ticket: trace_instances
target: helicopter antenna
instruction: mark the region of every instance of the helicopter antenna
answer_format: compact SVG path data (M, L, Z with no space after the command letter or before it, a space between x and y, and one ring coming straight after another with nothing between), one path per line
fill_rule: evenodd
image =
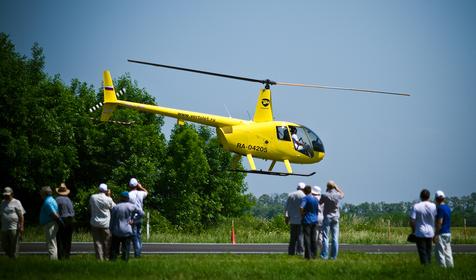
M251 120L252 120L251 116L248 110L246 110L247 116L248 114L248 119Z
M269 89L271 85L293 86L300 87L318 88L346 91L351 91L363 93L385 94L389 95L406 96L410 96L410 94L404 93L393 92L377 90L354 88L342 87L328 86L316 84L303 84L297 83L277 82L267 79L262 80L245 77L238 76L219 73L200 70L167 65L135 60L128 59L128 62L141 64L158 67L166 68L183 71L191 72L201 74L216 76L220 77L233 79L259 83L264 84L266 89Z
M227 111L229 118L232 118L230 111L229 111L227 106L226 105L225 103L224 105L226 111Z

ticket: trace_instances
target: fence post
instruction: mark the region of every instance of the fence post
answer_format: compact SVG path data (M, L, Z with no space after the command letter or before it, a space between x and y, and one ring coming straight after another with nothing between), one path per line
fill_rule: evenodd
M388 228L388 240L390 243L390 218L387 222Z
M147 212L147 216L146 231L146 239L149 240L150 236L150 212Z
M467 229L466 218L464 218L464 232L463 230L464 234L464 239L466 243L467 237Z

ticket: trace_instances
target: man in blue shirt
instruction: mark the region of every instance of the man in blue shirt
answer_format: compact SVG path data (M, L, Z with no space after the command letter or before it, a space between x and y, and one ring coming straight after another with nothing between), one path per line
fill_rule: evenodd
M451 217L451 210L447 204L445 204L445 194L440 190L435 193L435 199L437 206L437 213L435 223L435 236L433 237L433 241L435 244L435 254L437 261L441 267L445 268L454 266L452 254L451 243L451 233L450 229Z
M316 258L317 252L317 226L318 206L319 202L317 198L312 195L312 189L310 185L306 185L304 189L305 196L302 200L300 207L302 218L302 227L304 238L304 244L305 252L304 257L307 259Z
M57 222L61 222L57 203L52 196L52 190L50 186L45 186L40 190L40 194L43 200L44 200L40 211L40 215L39 219L40 223L44 228L45 237L49 255L50 260L55 260L58 258L57 254L57 250L56 235L58 230L58 226Z

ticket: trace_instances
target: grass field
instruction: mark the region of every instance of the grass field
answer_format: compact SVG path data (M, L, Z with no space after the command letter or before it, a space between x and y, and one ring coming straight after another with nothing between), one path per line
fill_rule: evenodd
M0 255L0 279L60 279L64 280L73 279L189 279L308 279L316 278L347 279L476 279L476 255L455 255L455 269L442 269L434 264L424 267L419 264L417 254L378 254L346 253L340 255L338 260L334 261L313 260L308 261L296 256L288 256L284 254L270 255L233 255L229 254L213 255L164 255L144 256L140 259L132 259L127 263L122 261L110 262L97 262L93 255L77 255L66 261L49 261L47 256L21 256L16 260L12 260Z
M350 226L341 226L340 243L363 244L406 244L406 238L410 230L409 227L390 227L390 233L388 227L375 227L361 228ZM230 225L224 224L207 230L200 233L191 233L176 231L168 231L162 232L156 229L152 228L149 242L194 243L226 243L230 242ZM268 227L264 224L258 224L255 226L241 225L239 221L235 223L236 240L240 243L284 243L288 242L289 236L289 232L285 229L276 230ZM466 232L461 228L452 228L452 244L476 244L476 228L473 227L467 228ZM29 242L40 241L44 241L43 230L39 227L29 227L26 231L23 240ZM84 229L74 233L73 238L74 241L88 242L92 241L91 234ZM143 240L145 241L145 226L143 229Z

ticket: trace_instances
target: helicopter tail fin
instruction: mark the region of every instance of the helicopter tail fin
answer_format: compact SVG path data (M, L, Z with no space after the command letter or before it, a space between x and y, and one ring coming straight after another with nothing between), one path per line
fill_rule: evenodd
M272 107L271 92L269 89L262 89L260 92L258 100L256 104L256 108L255 113L253 119L253 121L258 122L263 122L272 121L273 119Z
M101 121L107 121L112 115L112 114L116 107L116 104L114 104L117 100L116 94L115 92L113 83L110 72L107 70L103 72L104 94L104 105L103 110L101 116Z

